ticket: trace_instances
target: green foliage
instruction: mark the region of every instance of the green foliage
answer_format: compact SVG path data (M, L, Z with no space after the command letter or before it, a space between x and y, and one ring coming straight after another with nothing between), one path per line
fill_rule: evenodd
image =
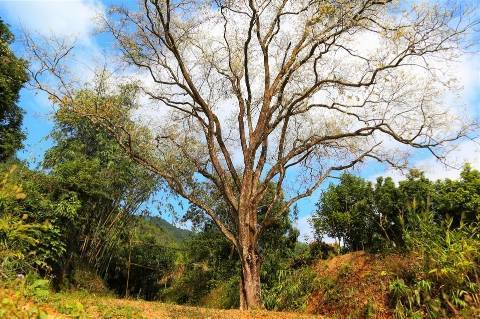
M20 90L28 79L25 61L16 57L9 46L14 40L13 34L9 30L7 25L0 19L0 112L0 162L5 161L13 156L17 150L21 148L23 140L25 136L21 129L23 117L23 112L17 104Z
M266 308L270 310L288 310L301 311L305 309L307 299L315 288L317 288L318 284L315 273L307 267L305 267L298 269L282 269L276 272L276 280L273 286L262 290L262 297Z
M188 239L192 234L192 232L188 230L179 228L171 224L162 218L153 216L147 216L144 220L139 223L138 226L141 232L145 232L152 233L158 240L158 241L162 242L167 246L174 247L181 246L181 243Z
M403 245L403 239L402 235L403 231L402 219L404 208L402 191L398 188L390 177L385 178L381 177L377 178L374 190L374 208L378 227L379 237L383 238L385 241L376 244L385 244L384 247L373 247L380 250L393 243L399 246Z
M77 266L74 270L74 274L72 280L76 289L89 292L95 294L108 294L110 291L106 285L104 281L94 270L90 269L84 266Z
M411 278L400 278L390 283L390 295L396 318L442 318L463 313L471 315L479 313L480 299L478 274L480 270L480 228L478 222L463 224L456 228L452 228L452 220L446 220L439 224L435 223L433 213L422 213L415 215L411 218L410 225L405 234L405 240L408 247L417 254L420 261L420 267Z
M23 292L24 296L28 297L38 302L42 302L46 301L50 294L50 289L51 289L49 280L43 279L34 273L29 273L26 277L23 286Z
M17 184L16 177L18 171L16 166L4 166L1 173L0 182L0 274L6 278L15 276L18 273L25 273L36 269L46 271L50 270L49 262L54 259L62 255L65 251L65 247L59 239L59 229L46 220L38 222L31 218L27 213L24 202L26 201L27 196L22 187Z
M467 164L461 173L459 180L452 180L448 179L441 181L437 181L435 184L435 191L433 199L434 205L439 218L445 218L449 216L453 218L453 225L456 226L462 221L467 223L476 221L476 220L480 214L480 172Z
M207 221L201 226L197 225L196 228L203 227L184 242L183 260L179 266L180 270L179 277L176 277L170 288L163 292L163 298L181 304L201 304L202 300L215 288L227 281L231 280L237 284L235 295L238 295L238 287L239 263L237 254L232 244L226 240L213 223ZM219 302L228 308L238 305L238 300L232 300L233 305L225 301Z
M49 318L45 311L41 310L36 306L29 305L30 302L27 302L18 292L12 295L7 293L3 290L0 290L0 319L22 318L29 319L47 319Z
M109 274L111 261L120 259L129 236L129 231L134 220L132 216L138 212L140 205L148 199L155 190L157 180L149 172L135 164L112 139L108 133L94 127L89 121L58 112L56 116L56 130L51 134L56 143L45 155L43 166L49 172L48 177L53 185L49 189L49 196L56 200L56 210L51 211L54 217L63 227L61 232L67 247L66 257L58 263L56 272L57 285L67 284L71 281L76 264L86 263L94 271L102 275Z
M353 269L351 264L349 263L344 263L346 264L342 264L338 271L338 275L340 278L349 276L352 272Z
M183 258L181 275L174 281L172 286L163 293L162 298L173 302L200 305L206 302L227 308L238 307L239 303L238 295L240 278L240 261L235 247L226 239L213 222L204 212L193 205L184 217L184 221L192 222L195 234L185 242L185 250ZM279 278L278 273L282 271L288 271L296 256L296 249L299 232L292 225L291 219L288 214L284 214L279 218L275 219L264 231L259 241L259 250L262 256L261 275L261 281L264 289L270 289L277 285ZM224 222L228 225L234 221L228 220L225 204L215 192L211 192L212 200L219 216L226 216ZM262 206L266 207L275 194L273 184L268 187ZM213 295L223 299L215 303L209 302ZM281 201L273 208L272 215L280 209ZM258 217L260 222L264 217L265 211L261 210ZM223 293L228 290L231 294Z
M366 306L365 307L363 315L364 318L367 319L375 318L375 315L377 310L374 302L370 299L369 299Z
M372 244L373 237L370 232L365 230L375 228L375 216L373 213L373 192L372 185L361 178L348 174L342 174L339 185L330 185L327 191L323 192L321 197L317 205L317 210L313 216L314 226L318 238L322 238L326 236L336 239L338 243L342 242L344 246L350 250L355 250L364 249Z
M139 297L149 300L157 299L162 288L169 287L173 279L172 276L175 270L175 263L179 256L180 252L178 248L179 243L173 236L173 230L170 229L171 233L166 233L164 229L159 228L158 224L166 225L157 219L137 217L128 236L112 257L107 274L107 282L111 288L115 290L118 294ZM156 220L157 224L152 223L152 220ZM180 234L180 229L175 231ZM128 282L128 292L127 289L127 280Z
M68 301L60 304L57 308L58 309L60 313L68 315L71 318L79 319L82 318L86 318L85 313L84 307L83 306L80 302L76 301Z
M392 179L379 177L374 186L361 178L346 174L342 175L338 184L329 186L327 190L323 192L317 204L317 209L312 219L316 235L320 240L326 236L336 239L338 243L342 243L346 251L353 251L363 249L373 251L384 251L391 249L406 248L404 229L414 222L416 216L419 212L432 211L434 215L434 222L437 223L449 217L452 217L452 227L458 227L462 222L470 223L475 221L480 211L480 172L473 169L467 164L462 171L460 180L456 181L448 180L440 180L435 183L426 178L422 172L417 170L411 170L405 179L396 186Z
M130 225L139 207L152 193L155 189L157 181L149 172L140 168L128 158L106 132L97 130L87 121L71 117L64 117L56 114L57 127L52 135L56 143L46 154L43 164L45 171L35 171L18 162L15 169L11 169L12 163L0 164L0 234L2 261L2 275L10 277L36 269L43 275L52 276L55 287L72 284L74 271L78 264L86 264L95 272L105 275L112 260L120 260L124 244L128 242ZM125 269L125 262L121 268Z
M338 254L338 248L336 245L330 244L320 241L314 241L308 244L298 242L296 246L294 260L292 265L310 265L320 259L327 259L334 256Z

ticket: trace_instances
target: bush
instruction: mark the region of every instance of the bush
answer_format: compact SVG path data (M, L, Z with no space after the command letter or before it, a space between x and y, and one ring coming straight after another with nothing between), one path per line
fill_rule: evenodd
M25 296L30 298L38 302L42 302L46 301L50 294L50 284L49 280L43 279L39 277L36 274L32 273L26 276L23 285L23 292Z
M69 301L61 303L58 307L58 310L63 314L65 314L69 316L69 318L86 318L85 313L84 307L80 302L76 301Z
M239 293L240 277L238 276L233 276L222 283L220 283L205 296L201 299L200 304L204 307L222 309L229 309L238 308L240 303Z
M19 273L25 274L33 270L39 270L48 271L50 268L48 263L49 259L58 258L65 250L64 244L59 239L58 229L46 221L41 223L33 221L29 215L24 211L21 202L25 200L26 196L22 188L14 181L14 177L17 167L14 165L0 175L0 276L6 279L13 278Z
M73 281L76 289L80 289L90 292L88 293L108 294L109 291L103 279L93 270L89 269L86 267L76 266L78 267L74 270Z
M307 267L306 267L295 270L283 269L276 272L277 279L275 284L272 288L263 290L262 293L263 299L265 306L268 310L276 310L280 311L289 310L305 310L307 300L312 291L317 287L317 283L316 274Z
M478 222L467 225L461 224L458 228L452 229L452 222L448 220L439 225L435 223L433 213L423 213L411 217L411 226L405 231L405 241L408 247L417 254L420 261L420 267L412 278L400 278L390 283L390 298L395 311L395 318L441 318L455 316L463 314L467 317L480 314L479 310L480 306L479 281L478 274L480 270L480 226Z
M44 311L40 309L36 306L31 304L31 302L24 299L19 293L15 294L11 294L8 290L4 290L0 289L0 319L20 318L41 319L47 319L48 315Z

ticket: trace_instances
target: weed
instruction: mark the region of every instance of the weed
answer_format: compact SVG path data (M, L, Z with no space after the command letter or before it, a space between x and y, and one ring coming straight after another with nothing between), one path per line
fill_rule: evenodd
M64 314L68 315L72 318L78 319L85 318L85 312L84 307L80 302L76 301L68 301L64 303L57 307L59 311L60 312Z
M352 273L353 269L352 265L349 263L344 263L340 268L338 272L338 276L341 278L345 278L346 277Z
M277 273L278 278L277 283L273 288L263 291L263 299L267 309L276 310L303 310L306 306L307 299L312 291L317 287L318 283L315 273L308 268L303 268L296 270L282 270Z
M423 213L415 216L415 228L406 232L406 243L417 253L422 266L414 272L406 275L391 282L389 287L391 304L394 308L395 318L440 318L456 316L464 310L478 308L478 279L477 275L480 270L478 262L480 258L480 227L477 222L468 226L462 225L452 230L451 222L440 225L434 223L432 213Z
M23 292L25 296L33 299L38 302L42 302L46 301L50 294L50 284L49 280L43 279L33 274L29 274L26 278L24 285L24 290Z

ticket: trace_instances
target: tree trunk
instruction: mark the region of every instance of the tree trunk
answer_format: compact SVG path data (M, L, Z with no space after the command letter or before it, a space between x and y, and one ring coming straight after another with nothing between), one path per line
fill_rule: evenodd
M255 249L255 251L241 257L242 269L240 287L240 309L244 310L251 309L259 309L263 308L263 304L261 298L260 269L261 266L260 257Z
M237 247L241 263L240 302L240 308L242 310L263 308L263 304L261 298L260 271L261 263L261 259L258 248L258 241L257 208L252 199L254 194L253 171L247 170L245 174L240 197L238 213L238 238Z
M263 304L261 298L260 269L261 266L260 257L256 251L256 249L253 253L245 254L241 257L242 269L240 287L240 310L259 309L263 308ZM244 249L244 251L248 249Z
M258 247L255 234L256 230L255 224L256 222L256 217L254 223L246 221L240 224L239 231L239 252L241 264L241 268L240 301L240 309L244 310L251 309L256 309L263 308L261 297L260 272L261 262L261 258L258 251Z

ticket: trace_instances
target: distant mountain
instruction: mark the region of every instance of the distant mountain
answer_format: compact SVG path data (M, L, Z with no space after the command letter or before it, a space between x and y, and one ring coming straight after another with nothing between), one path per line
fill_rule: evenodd
M190 236L191 236L192 232L188 230L179 228L173 225L167 221L160 217L153 217L143 217L141 222L139 223L138 227L143 234L149 234L154 237L156 242L161 243L166 246L177 247Z

